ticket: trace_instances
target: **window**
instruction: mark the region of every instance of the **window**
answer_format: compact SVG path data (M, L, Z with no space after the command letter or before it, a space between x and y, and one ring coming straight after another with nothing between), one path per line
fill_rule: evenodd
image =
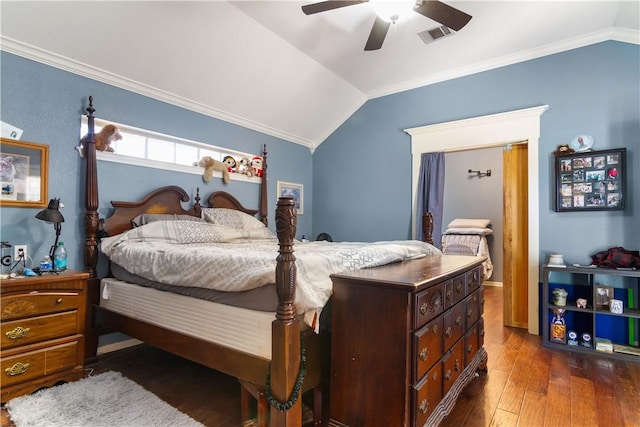
M246 157L253 159L255 155L236 151L199 142L162 134L101 119L94 118L95 132L99 133L103 126L110 124L118 126L122 139L111 143L114 152L97 152L97 160L108 161L182 172L187 173L202 174L202 168L194 166L202 157L209 156L215 160L222 161L229 155L237 162ZM260 182L259 175L252 177L239 173L231 173L231 178L253 182ZM86 116L82 116L80 133L83 137L88 131L88 120ZM220 172L214 172L215 176L219 176Z

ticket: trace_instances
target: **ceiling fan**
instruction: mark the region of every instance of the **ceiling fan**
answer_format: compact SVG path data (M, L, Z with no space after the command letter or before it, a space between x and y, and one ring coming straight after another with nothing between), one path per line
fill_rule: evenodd
M413 4L412 10L443 25L456 31L460 30L471 20L471 16L459 10L437 0L414 0L409 2L409 5ZM377 14L367 42L364 49L365 51L376 50L381 48L389 28L391 24L394 24L399 19L399 15L393 11L390 15L385 15ZM306 5L302 6L302 11L307 15L318 13L340 8L370 2L374 3L376 0L345 1L339 0L331 0ZM379 3L393 3L387 0Z

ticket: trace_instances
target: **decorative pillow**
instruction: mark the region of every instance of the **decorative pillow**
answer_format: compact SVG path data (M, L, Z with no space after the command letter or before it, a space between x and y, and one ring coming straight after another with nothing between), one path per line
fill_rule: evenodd
M204 208L202 211L202 218L206 221L217 225L221 225L226 227L235 229L248 230L261 228L265 228L264 224L256 218L243 212L232 209L222 208Z
M489 228L448 228L444 234L460 234L487 235L493 233L493 230Z
M448 224L448 228L484 228L488 227L491 222L491 219L455 219Z
M199 221L204 221L202 218L189 215L173 214L140 214L132 219L131 222L132 227L135 228L152 222L159 221L176 220Z

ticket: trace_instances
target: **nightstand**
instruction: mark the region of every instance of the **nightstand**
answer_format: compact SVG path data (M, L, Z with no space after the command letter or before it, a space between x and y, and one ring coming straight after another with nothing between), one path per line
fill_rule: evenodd
M0 281L0 364L1 400L3 404L14 397L31 393L41 388L54 386L59 383L73 381L84 377L86 294L88 273L68 270L59 274L45 274L41 276L6 279Z

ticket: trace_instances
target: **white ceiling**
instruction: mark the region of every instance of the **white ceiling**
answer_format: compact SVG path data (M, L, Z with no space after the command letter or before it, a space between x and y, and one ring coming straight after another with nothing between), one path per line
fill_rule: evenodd
M444 1L473 16L468 25L455 35L430 44L424 44L416 33L438 26L436 22L416 13L389 30L382 49L368 52L362 51L375 17L371 4L361 4L307 16L302 13L300 6L314 2L282 1L176 1L33 2L1 0L0 5L1 16L0 41L3 50L294 142L315 148L369 99L606 40L617 40L640 44L640 1Z

